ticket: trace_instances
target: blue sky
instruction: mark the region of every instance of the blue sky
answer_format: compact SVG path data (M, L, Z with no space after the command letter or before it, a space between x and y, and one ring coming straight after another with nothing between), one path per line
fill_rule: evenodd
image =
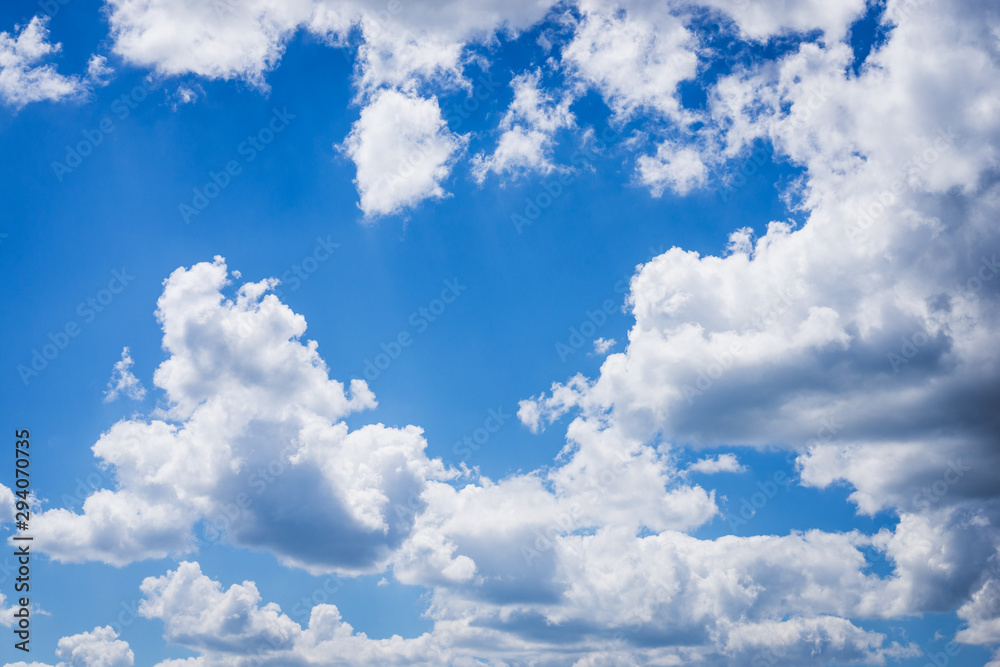
M4 663L19 666L438 664L935 664L1000 664L1000 502L997 495L997 167L1000 16L984 2L686 2L330 3L76 1L8 4L0 12L0 113L3 283L4 423L32 433L33 520L31 654L3 642ZM0 529L13 538L13 459L0 477ZM2 624L11 625L17 600L6 562L0 561Z

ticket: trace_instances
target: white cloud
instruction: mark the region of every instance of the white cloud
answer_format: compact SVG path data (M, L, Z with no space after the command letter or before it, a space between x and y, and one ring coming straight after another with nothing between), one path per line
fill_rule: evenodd
M709 94L708 131L720 139L718 153L704 141L705 163L742 154L753 141L770 141L778 154L802 168L801 225L773 220L759 236L737 229L723 258L673 248L642 266L632 280L629 301L635 319L626 351L608 356L596 378L577 376L520 405L519 419L534 432L574 411L569 433L607 423L641 442L685 443L695 447L782 446L796 453L802 484L822 488L845 482L860 513L893 512L899 525L866 538L892 569L886 580L841 588L843 607L807 604L802 617L918 614L955 609L989 579L999 579L995 558L1000 541L1000 504L995 443L998 434L992 406L1000 392L995 371L1000 361L995 339L1000 298L1000 267L993 256L1000 243L995 220L1000 213L995 174L1000 137L998 69L995 53L995 25L983 20L981 4L923 4L918 10L891 1L885 13L895 24L887 42L871 54L860 75L848 74L854 53L842 42L802 44L787 55L725 76ZM809 20L836 35L849 16ZM986 622L962 635L985 643L993 627ZM796 571L806 558L788 558Z
M497 578L473 596L451 585L437 588L431 607L433 630L413 638L370 639L343 620L337 607L327 604L315 605L305 628L291 620L275 603L265 603L251 580L225 588L202 573L198 563L184 562L161 577L148 577L142 584L141 616L164 621L165 639L199 653L194 659L161 662L159 667L243 665L405 665L474 664L475 659L498 661L513 654L530 655L542 665L599 664L588 661L617 656L619 661L705 662L709 664L744 664L758 656L801 662L813 659L846 663L884 664L886 656L914 656L914 651L830 613L815 615L803 610L847 611L860 599L877 596L876 581L855 572L862 561L849 536L826 535L817 531L785 537L734 538L705 541L670 532L638 539L621 528L603 528L594 534L556 537L544 563L537 560L532 568L508 562L532 578L515 582ZM500 531L507 531L518 518L498 507L495 515ZM477 531L485 555L490 547L489 530L480 523ZM780 621L770 618L788 611L805 615ZM506 554L495 554L490 570L506 561ZM787 563L802 561L809 566L789 571ZM504 492L484 501L518 498Z
M264 87L264 76L280 62L286 44L299 29L305 29L335 45L346 46L352 28L361 27L358 84L366 94L383 86L403 87L417 79L459 83L464 46L469 42L486 42L499 30L515 32L535 23L545 15L552 3L544 0L521 0L514 2L491 0L475 3L418 1L393 3L381 0L337 2L321 0L252 0L245 2L222 0L192 4L181 0L110 0L110 19L115 52L133 64L149 67L165 75L195 74L209 78L240 79Z
M117 634L110 626L96 627L93 631L59 639L56 656L67 661L66 667L130 667L134 664L134 655L127 643L117 638Z
M139 608L139 614L146 618L158 618L164 620L165 638L172 643L178 643L195 648L232 652L243 651L251 653L264 648L280 649L289 648L300 633L299 626L281 612L274 602L259 607L260 596L253 582L245 582L222 591L220 585L202 574L198 563L181 562L176 570L158 578L151 577L144 580L141 589L145 597Z
M992 578L986 580L983 584L958 611L958 616L968 625L956 634L956 640L968 644L989 645L1000 645L1000 579Z
M53 64L38 64L61 49L61 44L51 44L48 40L48 18L35 16L15 37L7 32L0 33L0 96L5 104L18 109L31 102L52 101L79 96L86 89L78 78L60 75Z
M284 45L299 25L310 17L313 3L308 0L297 0L281 3L258 0L239 2L232 0L213 0L204 3L174 2L158 0L110 0L108 4L114 52L133 64L153 69L163 75L195 74L212 79L241 79L264 88L264 74L276 65L283 53Z
M423 98L394 90L385 90L376 94L369 105L362 110L360 119L355 123L343 146L357 167L356 185L360 195L360 206L366 216L391 214L414 206L425 198L440 198L446 196L441 184L449 174L457 154L465 145L464 138L449 131L442 117L436 98Z
M581 0L578 4L582 17L576 28L572 41L563 48L563 63L586 85L594 87L600 92L617 115L626 119L642 110L651 111L672 119L683 120L689 115L682 111L676 91L679 82L695 77L697 69L694 38L678 17L671 13L668 4L630 3L620 6L588 0Z
M163 665L239 665L239 647L268 648L273 665L328 664L332 654L351 664L458 664L532 656L542 664L744 664L766 654L791 662L883 663L915 652L864 626L869 620L959 609L961 642L997 644L997 550L1000 545L996 419L1000 270L994 258L1000 200L995 178L1000 130L995 31L975 3L887 5L895 28L858 76L846 75L854 53L840 39L861 3L720 2L750 40L790 30L823 29L827 38L724 76L710 91L703 134L689 145L665 143L637 162L640 178L653 190L703 188L708 168L762 140L803 171L801 224L773 220L761 234L737 228L720 258L673 247L637 269L628 301L635 320L624 351L608 356L595 379L578 375L519 405L518 418L534 432L573 412L564 447L551 466L495 481L471 472L462 486L435 460L428 460L419 428L347 427L343 418L376 402L365 384L331 381L314 342L302 342L306 321L268 292L274 281L244 284L232 300L224 296L226 268L222 260L177 270L167 281L158 308L168 357L153 377L170 405L160 413L115 424L93 447L96 455L116 469L118 487L89 496L81 514L51 509L35 521L40 540L57 560L98 559L117 564L192 550L192 530L206 519L238 546L264 549L310 572L391 570L399 582L432 588L428 612L434 631L413 639L370 640L346 623L335 606L318 605L304 628L261 599L252 581L223 588L190 563L144 583L146 616L163 619L168 638L198 651L202 657ZM392 213L438 196L463 141L445 128L436 99L418 91L430 81L460 86L461 45L502 25L500 9L474 20L469 7L436 34L416 14L423 6L383 20L368 16L359 85L364 108L344 147L357 166L362 209L369 215ZM694 37L664 6L610 7L584 2L561 58L576 82L601 93L621 121L646 113L679 126L696 117L678 104L676 85L696 73ZM891 512L899 523L875 533L807 531L701 540L690 534L719 516L715 490L692 484L684 472L736 472L744 469L732 453L702 458L683 471L676 468L676 447L784 447L792 452L800 484L822 490L844 482L859 513ZM350 19L328 7L280 21L251 16L242 60L212 53L228 33L214 26L196 54L167 53L156 65L260 81L290 29L308 15L312 31L333 35ZM508 127L541 125L533 151L494 153L489 169L549 168L546 130L566 126L569 112L531 76L517 82ZM889 574L873 574L862 549L884 558ZM542 6L515 5L509 11L525 24ZM427 162L404 175L401 166L415 153Z
M127 642L118 639L118 634L110 626L96 627L91 631L59 639L55 655L62 660L54 667L132 667L134 663L134 655ZM4 667L51 667L43 663L35 662L30 663L20 662L7 663Z
M737 458L734 454L729 453L725 454L721 454L716 457L704 457L693 463L688 466L687 471L705 474L714 474L722 472L740 473L746 471L746 467L740 464Z
M87 73L86 78L89 83L99 86L105 86L109 83L114 71L107 63L107 59L103 56L94 54L89 59L87 65Z
M372 640L343 621L336 606L324 604L313 607L307 628L292 621L274 602L263 604L254 582L246 581L223 590L219 583L202 574L199 563L183 562L163 576L144 580L141 587L145 597L140 606L141 616L164 621L165 639L202 653L193 664L206 666L263 664L274 665L403 665L414 659L421 664L431 664L434 657L440 655L430 644L428 635L413 639L402 639L398 635L386 640ZM184 661L166 661L159 666L192 664Z
M807 32L821 29L827 38L836 41L843 39L851 23L862 15L866 7L865 0L843 0L835 3L821 0L704 0L700 3L717 8L732 17L742 35L752 40L763 41L772 36L789 32Z
M640 182L647 186L655 197L660 197L665 189L670 189L680 195L686 195L692 190L704 186L707 182L708 170L699 151L693 148L685 147L668 142L663 142L657 148L656 154L652 156L640 156L637 161L637 169Z
M12 489L0 484L0 523L12 522L15 518L15 496Z
M379 569L412 527L413 517L394 510L419 495L427 479L445 474L440 462L426 459L421 429L371 425L350 431L342 420L347 414L376 405L364 381L353 380L348 393L342 383L330 379L315 342L301 342L306 323L268 291L276 281L242 284L233 300L222 296L228 281L223 259L175 271L166 282L156 310L164 332L163 345L169 356L154 373L154 384L165 393L167 409L115 424L93 447L95 455L115 469L117 489L97 491L84 500L82 515L66 509L49 509L36 517L32 527L49 555L60 561L100 560L119 565L141 559L188 552L197 547L192 531L199 526L209 543L225 538L236 544L270 550L286 563L315 571ZM307 541L289 539L294 534L312 535Z
M117 399L120 395L124 395L133 400L142 400L147 392L140 382L131 371L133 363L128 346L124 347L121 356L121 360L115 363L111 379L106 390L104 401L111 402Z
M514 98L499 126L503 131L493 155L477 154L473 160L473 175L479 183L483 182L490 171L500 175L516 175L537 171L544 174L551 173L555 167L551 160L555 131L573 126L574 118L569 109L571 98L565 97L558 104L546 93L540 89L541 71L523 73L513 79L511 85L514 91Z
M617 344L615 339L606 339L602 337L594 340L594 350L595 354L604 354Z

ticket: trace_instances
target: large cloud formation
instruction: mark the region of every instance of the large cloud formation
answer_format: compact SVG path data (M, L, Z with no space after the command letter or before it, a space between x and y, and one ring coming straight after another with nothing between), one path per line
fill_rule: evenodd
M1000 17L987 1L888 0L877 19L888 35L867 54L855 54L846 37L866 8L864 2L635 2L612 6L580 1L558 17L564 43L547 65L563 70L566 90L540 92L541 76L520 74L496 153L474 159L474 173L503 176L558 168L549 154L554 131L574 126L567 100L596 90L619 122L648 118L634 176L654 194L699 188L762 142L803 171L786 196L804 222L773 221L762 234L736 229L723 257L672 249L636 269L628 295L634 322L625 351L608 356L596 378L575 376L522 403L518 416L531 431L550 427L569 413L565 447L553 467L494 481L426 458L420 429L372 425L350 431L343 417L376 404L365 383L332 381L314 343L301 341L306 321L268 292L272 281L244 284L230 300L223 260L178 270L167 280L158 310L168 356L153 379L171 405L161 414L117 423L93 448L117 473L117 487L91 495L80 514L57 508L36 523L53 558L116 563L193 551L215 531L237 545L270 550L287 564L317 572L391 571L400 582L429 587L433 631L413 639L372 640L350 628L333 605L318 605L304 628L261 599L252 582L213 582L192 561L143 584L145 617L163 619L168 639L199 652L179 665L330 664L336 654L348 664L762 664L878 664L920 652L867 626L870 621L953 611L964 624L953 640L991 648L1000 643L1000 453L998 449L1000 251L998 155L1000 144ZM183 3L121 0L110 4L117 53L158 71L262 82L292 32L302 25L336 42L360 24L358 95L364 109L345 146L357 163L363 210L382 214L439 195L462 141L443 128L432 89L461 85L466 45L533 25L550 9L543 3L486 3L483 8L405 6L394 12L353 5L234 3L230 12ZM699 540L692 533L718 516L717 497L676 466L678 448L783 448L797 465L796 483L817 489L846 484L857 513L894 515L895 526L873 533L812 531ZM706 83L706 104L687 109L676 89L720 61L698 33L708 19L750 44L795 38L772 59L740 59ZM436 168L421 182L388 189L377 180L407 144L427 146ZM371 138L369 120L390 108L415 110L416 129L391 125L404 142ZM736 457L703 458L706 470L740 472ZM218 628L201 613L226 608L238 622ZM534 156L503 137L515 130L532 143ZM326 538L302 544L294 520ZM874 554L888 567L883 575L870 566Z
M166 281L156 314L164 328L164 347L170 355L155 372L154 381L171 406L150 418L118 422L92 447L97 458L114 467L117 490L103 489L86 498L80 514L61 508L43 513L35 523L40 540L51 542L51 557L63 561L95 559L118 564L183 552L225 537L236 544L271 549L286 562L320 570L360 571L379 566L410 531L414 517L393 511L394 506L420 496L427 481L444 475L442 464L424 457L425 442L419 428L394 429L376 423L350 432L342 420L350 413L375 406L375 399L362 380L353 380L348 391L342 383L330 379L315 342L301 342L306 321L267 292L277 281L242 284L232 301L220 293L229 280L223 258L186 269L178 269ZM305 533L313 536L307 541L293 539Z

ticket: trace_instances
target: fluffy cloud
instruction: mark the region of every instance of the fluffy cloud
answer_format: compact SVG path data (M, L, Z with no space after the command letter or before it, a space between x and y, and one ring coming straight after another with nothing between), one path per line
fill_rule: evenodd
M638 2L623 7L589 0L582 0L578 4L582 17L575 30L572 41L563 48L562 57L566 66L584 85L596 87L619 117L627 118L642 110L648 110L670 118L681 119L685 117L676 93L676 86L682 81L693 78L698 70L694 37L680 18L671 13L670 5Z
M158 578L150 577L143 581L141 589L145 597L139 608L140 615L147 618L158 618L164 620L165 638L172 642L202 649L230 652L246 651L252 653L264 648L280 649L290 647L300 632L298 625L281 613L277 605L272 603L259 607L260 596L253 582L245 582L222 591L220 585L202 574L198 563L181 562L176 570Z
M804 225L775 220L759 238L737 229L723 258L674 248L641 267L632 281L629 300L635 320L626 351L609 356L596 379L577 376L520 405L519 418L534 431L574 411L570 432L610 421L640 442L657 440L699 447L779 445L794 451L802 484L822 488L845 482L860 513L892 512L899 524L866 539L893 572L882 583L868 583L881 592L879 612L863 594L853 609L802 609L802 614L891 615L954 610L973 594L986 598L998 576L995 557L1000 544L995 443L998 433L992 405L1000 394L998 349L995 344L1000 283L996 153L1000 141L998 67L995 55L996 18L982 19L983 5L889 2L884 17L892 37L871 54L857 77L849 71L854 55L844 43L802 43L775 62L752 65L721 78L710 94L708 132L719 138L718 150L696 143L707 164L742 154L756 141L766 141L804 170L799 189L788 193L804 212ZM844 13L784 24L798 30L809 23L837 36L856 8ZM991 620L972 624L958 636L973 643L992 644ZM831 627L809 630L822 645L872 648L865 641L821 639ZM749 34L777 32L779 23L750 28L749 16L736 17Z
M372 640L343 621L336 606L323 604L313 608L307 627L303 628L287 617L274 602L263 604L253 581L233 585L224 591L219 583L202 574L199 563L184 562L161 577L149 577L140 586L145 596L139 613L146 618L162 619L165 627L165 638L174 643L199 651L200 657L187 661L167 661L159 665L195 665L206 667L264 664L269 665L302 665L415 664L433 664L433 658L440 655L427 634L411 641L396 636L386 640Z
M364 381L353 380L348 393L342 383L330 379L315 342L301 342L306 322L267 292L277 283L271 280L241 285L234 300L222 296L229 279L222 258L178 270L167 279L157 310L169 356L156 370L153 383L164 392L169 407L154 413L150 419L128 419L115 424L92 448L96 456L115 469L117 489L100 490L86 498L81 515L66 509L51 509L38 515L32 527L52 557L61 561L100 560L115 564L185 552L220 539L273 551L285 562L311 569L357 571L378 567L409 532L414 519L393 509L419 496L426 481L444 475L442 465L423 456L425 443L418 428L393 429L377 424L350 431L342 420L347 414L376 405ZM287 539L296 533L319 536L306 542Z
M345 415L376 404L365 384L331 381L314 342L301 343L306 321L269 293L273 281L245 284L228 300L223 261L180 269L167 280L158 310L168 357L153 378L170 403L161 413L116 424L93 448L117 473L118 487L89 496L81 513L49 509L34 524L55 559L123 562L192 550L195 531L223 533L235 545L263 548L310 572L391 569L399 582L430 587L433 632L414 639L371 640L355 632L331 605L319 605L304 629L261 599L252 581L223 588L190 563L144 583L146 616L164 620L168 639L198 650L200 657L167 665L232 665L253 661L237 647L259 647L273 664L321 664L335 654L354 664L458 664L532 656L541 664L739 664L764 659L880 664L915 652L864 626L868 620L956 610L966 624L955 639L983 646L997 645L1000 515L996 417L1000 283L997 178L1000 96L995 17L980 3L887 3L883 20L891 35L854 75L852 49L841 40L865 3L717 2L747 40L820 29L825 39L792 44L773 61L747 61L711 83L704 111L683 109L676 86L698 74L696 37L680 7L638 2L615 7L582 1L558 60L579 90L546 92L537 74L519 76L497 152L475 162L478 175L549 169L553 132L572 123L566 95L593 87L622 122L651 116L668 139L636 162L639 179L655 193L704 187L709 170L763 142L802 171L798 187L786 193L804 222L772 221L760 234L738 228L721 257L673 248L638 268L628 303L635 319L625 350L608 356L596 378L577 375L520 404L518 417L536 433L572 412L564 447L551 467L494 480L427 460L418 427L347 429ZM361 206L367 215L389 214L438 196L464 141L447 130L428 84L461 86L462 45L507 25L512 31L537 19L545 5L488 6L481 21L462 9L437 33L412 8L361 19L360 117L343 146L357 166ZM819 491L845 483L860 514L890 513L894 524L874 533L809 531L700 540L691 534L718 516L715 490L691 483L688 474L742 470L731 453L676 468L678 448L785 447L796 464L796 482ZM209 25L196 53L174 53L189 36L164 32L165 55L142 55L157 39L145 39L133 52L161 70L260 81L296 24L335 39L353 20L350 10L292 4L287 19L247 9L242 61L213 55L226 31ZM130 6L144 22L152 4L117 2L112 25L140 25L119 10ZM305 531L327 537L306 545L287 538ZM872 572L879 557L888 573Z
M701 153L694 148L682 147L666 142L659 145L654 156L640 156L637 162L639 180L648 187L654 196L659 197L667 187L680 195L684 195L697 188L706 185L708 170L702 159Z
M215 0L205 3L171 2L144 0L109 0L108 5L114 52L134 64L153 69L164 75L177 75L191 73L210 78L230 79L239 78L263 87L265 73L277 64L283 52L284 44L298 26L310 17L313 3L307 0L280 3L258 0L251 2L237 2L230 0Z
M56 656L62 659L55 667L132 667L134 663L134 655L127 642L118 639L117 633L109 626L95 627L93 631L62 638L57 643ZM43 663L10 662L5 667L51 667Z
M836 41L843 39L851 23L865 11L866 5L865 0L849 0L833 3L816 0L763 0L752 2L744 0L704 0L703 4L720 10L733 19L742 35L752 40L763 41L772 36L788 32L804 33L814 30L821 30L827 38ZM919 4L920 0L909 0L914 4Z
M336 45L347 46L352 29L360 28L358 85L367 93L381 86L402 87L415 80L461 78L460 65L466 43L489 40L497 30L516 32L542 19L552 3L544 0L522 0L514 3L489 0L471 5L458 2L414 2L298 0L254 0L247 2L224 0L194 4L180 0L109 0L114 51L131 63L152 68L165 75L195 74L209 78L241 79L264 87L265 74L279 63L287 41L302 28Z
M366 216L391 214L412 206L429 197L438 198L445 196L441 183L448 176L456 153L464 147L464 138L449 131L444 121L436 98L423 98L394 90L385 90L377 94L361 114L344 143L344 149L357 166L356 185L360 195L360 206Z
M553 548L561 577L552 583L561 593L555 597L525 588L494 606L481 598L463 599L443 588L436 591L431 611L435 619L433 630L414 638L370 639L343 620L336 605L315 605L304 628L293 621L275 604L263 602L253 581L224 586L203 574L197 562L184 562L162 576L143 580L140 615L163 621L167 641L198 652L195 658L162 661L157 667L240 667L254 665L418 665L500 663L512 655L530 655L538 665L611 664L637 660L737 665L756 659L884 664L886 657L913 656L917 652L835 616L823 615L780 620L768 619L793 600L795 609L843 609L845 601L833 591L842 585L858 596L872 582L853 571L860 558L849 537L817 533L791 537L725 538L710 544L673 532L637 539L621 529L604 529L593 535L560 538ZM74 660L56 667L131 666L133 654L109 627L60 640L58 657ZM806 558L811 568L788 572L788 558ZM693 639L716 647L697 646Z
M499 30L512 35L542 19L553 2L546 0L490 1L470 5L466 3L298 0L254 0L250 2L223 0L193 4L184 0L109 0L114 52L126 60L165 75L194 74L213 79L240 79L266 91L266 74L278 64L289 39L302 28L338 47L356 47L358 100L364 107L344 145L358 168L357 185L365 215L381 215L398 212L428 198L444 197L441 181L448 175L455 153L464 145L464 141L446 130L435 97L419 94L419 88L431 84L452 88L469 86L462 73L467 44L488 42ZM359 28L360 44L351 44L353 29Z
M48 41L48 17L35 16L15 37L6 32L0 33L0 98L7 105L17 109L29 103L47 100L53 101L76 96L84 92L85 87L79 79L58 74L54 65L40 63L60 50L61 44L53 44Z
M131 371L133 363L128 346L122 349L121 359L114 364L112 376L105 394L105 402L111 402L117 399L120 395L124 395L133 400L142 400L147 392L140 382Z
M745 471L746 467L740 464L737 458L734 454L721 454L716 457L705 457L688 466L687 471L705 474L713 474L723 472L731 472L736 473Z
M573 125L575 119L569 109L571 99L567 97L557 104L539 87L541 74L537 71L516 76L511 85L514 91L514 98L499 127L504 131L493 154L487 157L483 154L476 155L473 162L473 174L478 182L482 183L490 171L499 174L517 174L535 171L548 174L555 168L549 156L556 131Z

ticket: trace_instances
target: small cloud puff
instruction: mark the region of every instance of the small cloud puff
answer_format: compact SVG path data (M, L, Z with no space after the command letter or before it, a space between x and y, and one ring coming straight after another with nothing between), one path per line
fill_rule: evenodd
M139 380L134 376L130 369L134 362L130 355L129 347L123 347L121 360L115 363L112 375L106 392L104 401L110 403L117 399L120 395L124 395L133 400L141 400L145 397L146 391Z

